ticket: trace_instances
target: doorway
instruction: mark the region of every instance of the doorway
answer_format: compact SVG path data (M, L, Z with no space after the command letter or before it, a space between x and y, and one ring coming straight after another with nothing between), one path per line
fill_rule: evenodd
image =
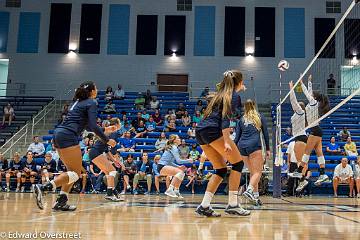
M7 85L8 81L8 73L9 63L9 59L0 59L0 97L2 96L6 96Z
M158 91L180 92L187 92L188 90L188 75L184 74L159 74L158 73L157 78Z
M360 87L360 80L359 82L360 76L360 66L342 66L341 69L341 95L346 96L350 95L350 94L358 88Z

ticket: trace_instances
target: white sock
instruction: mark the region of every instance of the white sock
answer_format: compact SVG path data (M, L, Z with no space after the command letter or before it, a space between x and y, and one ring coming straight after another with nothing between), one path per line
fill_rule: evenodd
M253 186L249 184L247 190L248 191L253 192L254 190Z
M254 196L257 200L259 197L259 192L254 192Z
M237 206L238 204L238 195L237 197L238 192L236 191L229 191L228 198L228 204L232 207Z
M54 181L54 180L50 181L51 185L52 183L53 189L54 189L58 188L57 187Z
M9 183L6 184L8 189L10 187L10 183Z
M200 162L199 165L198 169L200 170L204 168L203 167L204 163L202 162Z
M214 195L213 193L206 191L203 198L201 205L204 208L208 208L210 205L212 199Z
M68 198L69 193L62 191L60 191L60 195L65 194Z
M169 188L167 189L174 191L174 186L170 184Z
M19 188L20 187L20 183L17 183L17 187Z

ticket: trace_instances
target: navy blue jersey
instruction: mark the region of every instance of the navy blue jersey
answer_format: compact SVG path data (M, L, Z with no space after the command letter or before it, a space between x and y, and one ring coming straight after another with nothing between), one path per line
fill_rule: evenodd
M116 154L116 149L118 148L117 144L114 148L112 148L105 143L99 140L97 140L93 146L92 148L96 149L97 151L101 153L105 153L109 152L109 148L111 152L111 153ZM121 136L119 132L117 131L112 133L111 133L108 138L111 139L115 140L117 142L118 140ZM114 150L115 147L115 152Z
M260 136L260 131L255 127L253 123L249 122L248 122L242 117L238 122L236 128L236 136L234 142L237 144L238 148L258 147L262 147ZM270 150L269 143L269 136L266 122L265 117L260 114L261 122L261 129L263 133L265 143L266 147L266 150Z
M47 169L48 172L55 173L57 172L57 166L56 161L52 159L50 162L44 161L44 164L43 162L42 167L43 169Z
M97 102L93 99L89 99L81 101L76 101L69 110L69 111L65 119L57 128L61 128L69 130L79 135L86 129L93 132L100 137L103 142L107 143L109 139L104 133L102 129L96 124L96 120L98 111Z
M33 159L30 163L25 159L23 160L24 164L24 168L28 168L30 171L34 171L38 170L36 168L36 164L34 160Z
M24 166L24 162L20 160L19 162L11 161L10 164L9 169L13 170L11 171L17 171L15 170L19 171L23 170Z
M234 91L232 96L231 105L231 114L228 116L222 117L222 104L218 106L214 106L214 107L210 115L203 119L199 122L196 128L196 130L201 130L207 128L217 128L221 129L225 129L230 127L230 122L232 118L235 119L239 118L241 115L241 99L240 94Z
M58 162L57 171L60 172L66 172L67 170L65 165L60 159Z
M0 161L0 171L4 171L8 170L8 161L6 160L2 160L4 161Z

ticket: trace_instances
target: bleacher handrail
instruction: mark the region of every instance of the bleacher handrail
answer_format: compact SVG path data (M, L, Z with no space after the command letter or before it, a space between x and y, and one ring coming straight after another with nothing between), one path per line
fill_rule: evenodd
M34 136L34 132L35 126L37 126L39 122L43 120L43 124L45 125L46 124L46 120L49 112L50 112L55 109L56 111L56 99L54 99L41 110L38 114L33 117L32 122L31 129L31 133L32 139Z
M0 153L1 151L3 155L6 156L6 154L10 152L10 154L8 155L12 156L12 151L14 146L23 138L24 138L24 144L26 144L26 142L28 135L29 123L27 123L17 132L0 147ZM24 132L22 135L21 133L24 131ZM19 137L17 136L20 134L21 134Z

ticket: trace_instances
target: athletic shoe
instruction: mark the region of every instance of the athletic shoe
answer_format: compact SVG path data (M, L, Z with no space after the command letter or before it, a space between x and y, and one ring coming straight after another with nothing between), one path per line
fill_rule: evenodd
M160 192L158 191L157 190L155 194L157 195L160 195Z
M108 196L109 195L105 195L104 199L110 201L115 202L124 201L118 198L114 195Z
M124 191L121 191L120 195L121 193L121 195L125 195L125 190L122 190Z
M138 195L138 191L135 189L134 191L133 189L133 194L136 195Z
M8 188L10 187L6 188L6 192L10 192L10 188Z
M130 190L131 188L131 186L129 185L127 185L127 190Z
M322 175L321 174L317 180L316 179L315 185L320 186L318 185L322 185L320 184L329 180L329 177L325 174Z
M24 193L25 191L25 187L23 185L21 188L21 193Z
M147 192L144 193L144 195L151 195L151 193L147 191Z
M60 194L57 199L52 209L56 211L74 211L76 210L76 206L70 205L67 204L68 199L66 195L67 194Z
M210 207L204 208L200 205L199 205L195 211L195 212L198 216L205 217L219 217L222 215L216 212Z
M20 192L20 189L18 188L16 188L15 192Z
M43 210L44 209L43 202L43 194L41 189L41 185L40 184L36 184L34 187L34 192L33 192L35 197L36 203L39 209Z
M256 201L256 199L254 195L253 191L248 188L243 194L243 196L247 199L252 203L255 203Z
M256 206L262 206L263 205L262 201L258 198L257 200L256 198L256 202L253 204Z
M301 181L296 189L296 192L300 192L304 190L303 189L307 186L309 182L306 180L302 180L304 181Z
M233 207L229 205L228 205L225 210L225 214L229 216L246 216L250 215L250 211L245 209L238 205Z
M296 171L292 173L288 173L288 176L294 178L302 178L303 177L302 173L296 172Z
M168 188L165 193L165 195L166 195L173 198L177 198L178 197L174 191L173 189L169 188Z
M176 195L179 199L183 199L184 198L180 193L179 191L174 191Z

